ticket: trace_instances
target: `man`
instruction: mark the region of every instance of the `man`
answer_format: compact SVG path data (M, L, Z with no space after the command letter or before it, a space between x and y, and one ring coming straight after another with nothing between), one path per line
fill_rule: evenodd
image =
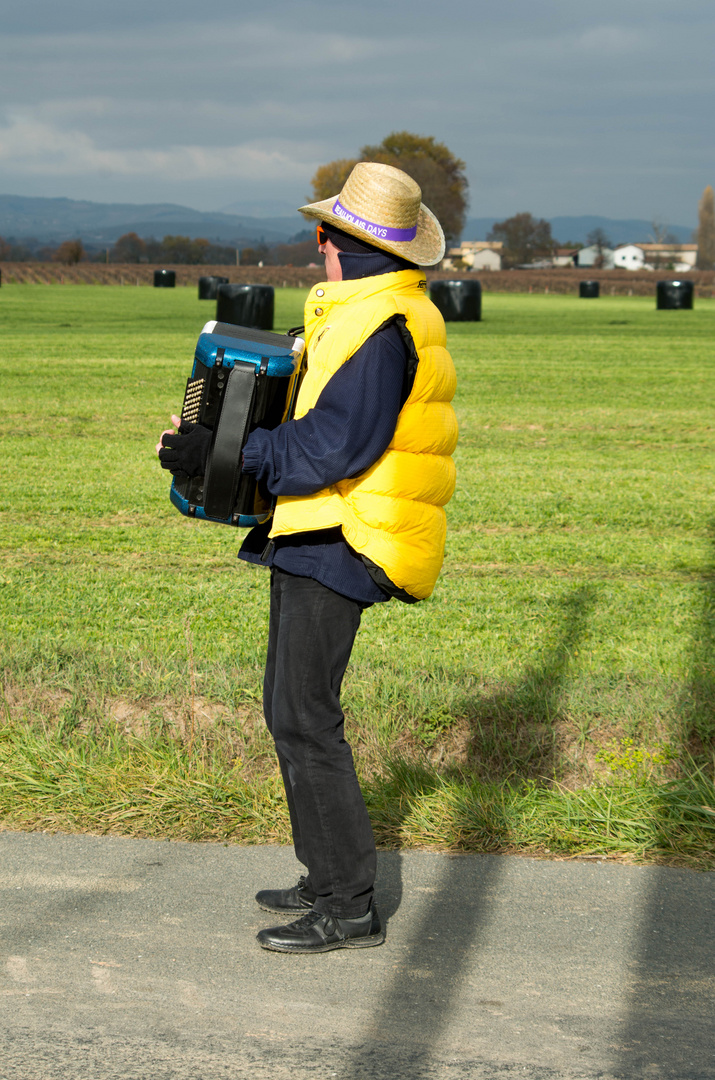
M294 419L271 431L254 429L244 447L243 468L278 498L273 521L248 534L239 557L271 566L270 626L264 688L264 716L274 739L286 791L296 854L308 873L292 888L260 891L255 898L262 909L295 919L257 934L261 947L284 952L322 952L342 947L368 947L382 943L385 934L373 898L376 861L374 838L344 732L339 691L364 609L394 597L410 604L430 596L443 561L446 505L454 489L455 473L451 456L458 434L451 403L456 381L441 316L425 295L426 281L419 267L437 263L444 255L444 236L435 216L421 204L420 187L402 171L376 163L358 163L338 196L300 208L304 214L317 218L319 251L325 256L326 280L311 290L304 310L308 366L299 391ZM180 468L183 439L189 460L196 433L163 433L165 467Z

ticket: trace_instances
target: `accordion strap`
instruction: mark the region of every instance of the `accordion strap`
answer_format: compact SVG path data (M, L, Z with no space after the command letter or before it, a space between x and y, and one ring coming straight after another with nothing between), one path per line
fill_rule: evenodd
M254 365L238 361L229 372L220 415L204 481L204 508L207 515L224 520L230 517L234 507L241 469L241 452L249 431L256 380L256 370Z

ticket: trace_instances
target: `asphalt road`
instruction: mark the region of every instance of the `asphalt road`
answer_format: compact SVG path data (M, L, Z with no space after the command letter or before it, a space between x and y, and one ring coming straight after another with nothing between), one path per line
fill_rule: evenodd
M715 876L662 867L637 868L596 861L560 861L422 853L381 853L378 902L388 921L386 944L377 948L298 957L262 951L254 933L278 920L258 909L252 897L260 887L293 885L299 869L290 849L0 832L0 1079L5 1080L298 1080L442 1080L586 1080L618 1077L678 1080L715 1079Z

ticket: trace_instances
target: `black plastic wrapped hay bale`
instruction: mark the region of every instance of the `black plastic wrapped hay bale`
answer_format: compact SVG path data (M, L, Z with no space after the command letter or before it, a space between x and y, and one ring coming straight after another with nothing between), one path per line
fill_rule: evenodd
M600 294L600 282L593 280L584 280L579 283L579 298L599 298Z
M218 285L230 283L228 277L209 275L199 277L198 284L198 300L217 300Z
M216 320L258 329L272 331L274 316L274 290L272 286L252 284L220 284L217 290Z
M175 271L163 269L158 269L154 271L153 280L153 284L155 288L174 288L176 283L176 275Z
M672 280L657 281L657 310L693 309L694 287L692 281Z
M482 294L481 283L475 280L448 279L444 280L432 281L430 285L430 298L442 315L445 321L481 321L481 298Z

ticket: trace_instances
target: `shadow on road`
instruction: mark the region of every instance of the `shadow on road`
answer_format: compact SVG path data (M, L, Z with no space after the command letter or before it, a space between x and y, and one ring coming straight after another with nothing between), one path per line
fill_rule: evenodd
M433 1074L433 1056L455 1008L467 965L474 967L474 950L479 948L499 882L499 861L491 858L466 860L457 855L445 860L441 877L435 884L413 930L387 993L374 1003L374 1013L364 1042L356 1048L342 1076L347 1080L360 1077L420 1080ZM507 773L513 780L551 773L555 765L553 723L560 716L563 687L572 652L583 635L594 596L589 588L579 588L565 597L550 648L545 649L541 662L533 664L514 687L493 696L474 700L469 709L477 730L474 747L489 746L489 731L500 754L509 753ZM404 774L397 789L392 789L388 779L383 790L373 789L373 798L383 802L406 789L416 793L413 800L403 798L393 810L393 826L398 833L418 802L436 787L435 775L415 765L411 784L406 784ZM397 910L403 887L401 859L397 852L380 853L381 905L389 916ZM403 1017L397 1030L394 1018ZM471 823L464 821L465 832Z
M445 860L441 876L434 885L409 938L409 942L387 993L374 1003L374 1011L363 1042L353 1050L342 1074L343 1080L366 1077L376 1080L416 1080L433 1075L432 1062L437 1047L455 1009L467 966L473 967L473 952L486 928L494 894L499 882L499 862L487 857L475 863L474 859L466 860L457 855Z

